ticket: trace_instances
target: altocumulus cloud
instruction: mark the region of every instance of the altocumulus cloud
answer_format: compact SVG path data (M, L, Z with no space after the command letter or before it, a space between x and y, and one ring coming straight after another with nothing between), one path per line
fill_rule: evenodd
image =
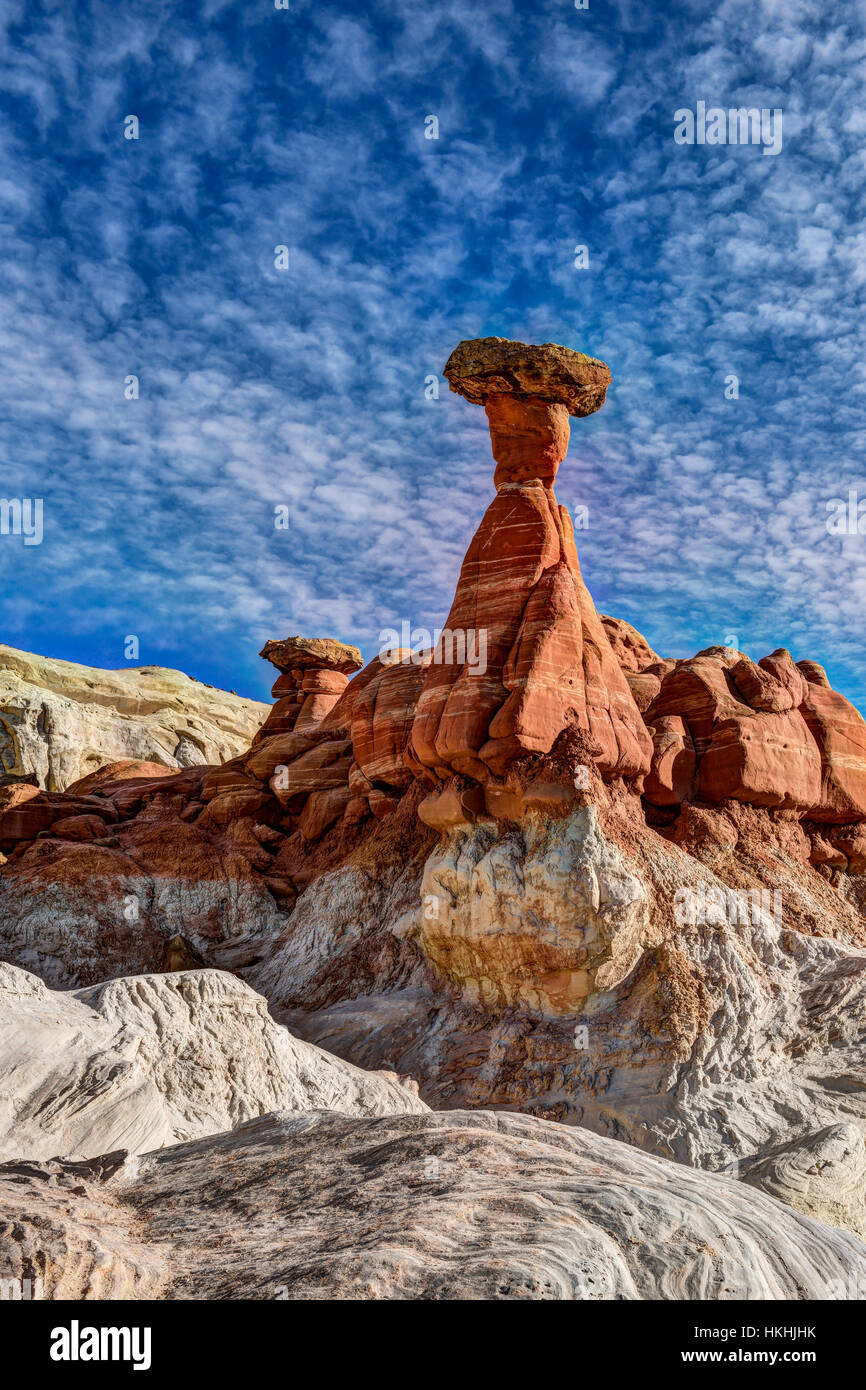
M805 0L641 5L624 0L577 11L564 0L343 4L293 0L289 11L232 0L75 4L12 0L3 8L0 137L1 495L45 499L43 545L0 537L2 640L67 658L120 666L127 632L140 635L142 661L175 664L202 678L261 696L269 683L256 654L264 639L297 631L358 641L371 656L380 627L443 624L461 556L493 486L484 415L448 393L440 368L460 337L495 334L580 347L610 362L615 383L602 413L576 425L557 489L562 501L590 509L580 557L599 608L633 620L662 653L681 656L732 635L756 658L779 644L827 663L836 684L866 704L866 663L859 640L866 589L866 536L827 534L827 501L866 487L863 452L866 153L863 148L864 11ZM676 146L673 113L696 104L783 109L784 149L770 160L757 148ZM274 529L274 507L288 507L289 530ZM139 117L139 140L123 138L128 114ZM440 399L424 397L429 376L440 376ZM275 246L288 247L289 270L275 266ZM138 399L124 398L127 377L139 378ZM576 269L575 246L588 247L589 266ZM437 117L439 139L424 138L428 115Z

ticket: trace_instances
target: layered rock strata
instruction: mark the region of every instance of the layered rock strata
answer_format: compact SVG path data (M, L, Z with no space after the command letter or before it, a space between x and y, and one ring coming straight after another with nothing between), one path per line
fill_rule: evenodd
M360 653L328 639L289 638L264 649L280 670L272 715L239 757L178 772L132 762L89 775L65 795L23 783L0 793L0 943L6 958L67 991L124 974L181 971L200 961L242 975L296 1033L353 1063L416 1076L427 1104L519 1110L594 1131L691 1166L734 1171L806 1212L862 1230L860 1190L866 975L866 725L817 664L779 650L756 663L733 649L711 648L686 661L661 658L630 624L597 615L579 571L569 523L552 490L567 441L569 412L586 415L602 403L608 379L604 365L563 350L484 340L460 347L448 371L456 390L488 410L498 489L462 567L449 628L485 632L486 666L433 650L419 661L399 652L360 667ZM810 1167L835 1171L835 1197Z
M694 799L718 804L730 800L793 811L810 822L857 824L866 819L866 721L844 697L830 689L824 669L812 661L795 664L788 650L779 649L756 663L734 649L713 646L687 661L679 661L662 677L658 693L643 714L653 734L652 766L643 791L647 800L655 806L675 806Z
M87 989L56 994L28 972L0 962L0 1158L46 1159L56 1154L87 1159L121 1146L133 1153L204 1137L273 1110L330 1110L355 1115L425 1112L415 1089L387 1072L366 1073L296 1038L269 1017L265 1000L227 972L203 970L120 979Z
M309 639L297 636L266 643L260 655L272 663L280 673L271 693L277 701L259 734L259 738L296 731L302 734L315 728L339 700L347 687L349 676L361 667L362 661L359 649L332 639L320 638Z
M327 1113L268 1115L225 1133L130 1160L122 1150L87 1163L18 1161L0 1166L0 1230L9 1277L41 1279L42 1296L49 1299L364 1300L807 1300L856 1298L866 1276L866 1247L852 1235L834 1230L731 1178L690 1171L612 1141L524 1116L458 1111L443 1115L397 1115L365 1120ZM218 1259L214 1255L215 1215L219 1220Z

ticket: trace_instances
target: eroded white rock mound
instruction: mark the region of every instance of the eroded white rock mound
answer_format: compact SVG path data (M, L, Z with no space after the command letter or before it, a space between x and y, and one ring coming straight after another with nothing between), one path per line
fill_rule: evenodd
M833 1124L780 1146L753 1163L745 1174L745 1180L821 1221L853 1230L862 1237L866 1236L866 1137L858 1125L849 1122Z
M98 986L62 993L50 991L36 976L8 964L0 964L0 1158L46 1159L55 1155L88 1158L122 1147L134 1154L227 1130L271 1110L329 1109L357 1116L426 1111L414 1088L388 1072L366 1072L299 1040L270 1018L265 1000L237 978L222 971L198 970L117 979Z

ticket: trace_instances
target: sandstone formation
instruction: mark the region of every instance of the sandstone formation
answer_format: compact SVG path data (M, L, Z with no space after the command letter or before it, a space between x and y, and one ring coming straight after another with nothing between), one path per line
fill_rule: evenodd
M335 705L347 687L349 674L359 669L363 663L359 649L329 638L304 638L297 636L278 641L268 641L260 654L275 665L281 674L271 691L278 701L261 731L260 737L296 730L299 734L313 729Z
M857 1238L805 1217L745 1184L673 1165L611 1140L523 1116L470 1112L355 1118L320 1111L306 1114L277 1113L249 1121L232 1131L129 1160L122 1151L86 1163L17 1161L0 1166L0 1248L11 1276L43 1275L45 1298L328 1300L813 1300L850 1297L866 1276L866 1247ZM220 1215L216 1256L214 1213Z
M156 667L131 668L109 671L37 656L0 645L0 781L35 779L45 789L59 792L110 762L120 760L148 760L172 769L184 766L223 762L245 750L268 710L259 703L202 684L179 672Z
M66 790L71 794L83 796L101 792L103 788L120 782L138 783L172 775L172 769L162 764L145 760L121 760L107 763L96 770L72 783Z
M743 1175L746 1181L803 1212L830 1225L852 1230L862 1238L866 1238L866 1138L862 1129L855 1124L848 1122L834 1124L781 1145L749 1164Z
M465 999L498 1009L515 1004L546 1015L575 1015L588 995L603 993L628 976L640 957L647 933L649 902L643 885L629 870L622 854L602 833L594 806L560 819L532 816L522 830L489 821L475 828L455 826L426 862L421 888L424 911L397 930L414 930L434 970L459 987Z
M822 669L816 678L813 663L801 663L809 672L808 678L784 648L755 663L736 650L713 646L687 661L678 661L662 677L659 690L643 714L654 736L654 754L643 794L656 806L671 806L696 799L718 804L730 800L794 811L808 821L853 824L866 820L866 721L844 697L830 689Z
M552 825L540 820L502 833L483 823L452 831L422 865L399 874L389 865L375 878L352 864L330 870L307 888L273 952L246 973L277 1014L308 1039L365 1067L388 1065L419 1080L422 1097L436 1109L457 1105L517 1108L608 1135L686 1164L721 1171L735 1170L822 1127L849 1121L866 1133L863 1020L866 1003L866 939L860 878L847 878L843 893L809 865L807 836L755 807L704 811L680 846L642 823L632 797L615 799L594 787L598 815L579 809ZM543 971L550 961L573 968L580 949L610 970L592 994L568 999L563 988L574 976ZM399 955L386 949L388 930L401 946Z
M671 666L675 663L665 663L652 649L641 633L626 621L602 614L600 618L615 657L622 670L626 673L642 673L659 667Z
M51 992L36 976L4 963L0 966L0 1158L46 1159L60 1152L70 1158L92 1158L121 1146L134 1153L204 1137L272 1110L333 1110L352 1115L420 1113L426 1109L414 1090L389 1073L366 1073L292 1036L269 1017L265 1000L229 973L207 970L118 979L96 987L64 993Z
M554 497L553 481L569 444L569 413L587 415L602 405L610 373L605 365L547 344L539 349L494 338L461 343L444 370L452 390L484 404L490 426L497 496L488 508L463 563L445 632L483 634L485 661L474 663L439 642L418 700L409 752L411 765L443 782L456 773L486 785L503 777L516 759L547 752L567 729L588 733L595 763L608 775L638 777L649 770L651 747L647 732L581 576L570 518Z
M462 341L452 353L443 371L451 390L457 392L473 403L486 405L492 396L534 398L563 405L569 414L578 417L594 413L602 406L612 376L606 364L585 354L551 343L538 346L495 337Z

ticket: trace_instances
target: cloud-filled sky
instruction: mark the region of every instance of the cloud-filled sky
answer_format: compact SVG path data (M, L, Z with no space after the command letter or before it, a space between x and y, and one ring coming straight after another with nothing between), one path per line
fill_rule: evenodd
M0 534L0 642L95 665L123 666L126 636L140 638L137 663L176 666L203 680L265 699L274 673L256 654L268 637L334 635L375 653L381 628L444 624L464 551L494 489L485 414L449 392L440 371L459 339L488 335L563 343L607 360L615 380L601 413L573 424L570 452L556 483L561 502L589 507L589 527L578 536L583 573L599 609L629 619L663 655L682 656L732 638L755 659L780 645L825 664L835 685L866 709L866 534L828 534L828 501L860 491L866 532L866 316L866 6L810 0L739 0L651 5L634 0L457 0L291 0L287 11L266 0L7 0L0 12L0 498L44 499L43 543ZM782 109L783 149L775 156L756 145L677 145L674 112L698 105ZM130 114L138 117L139 139L125 139ZM128 377L139 378L139 399L126 399ZM276 247L288 247L288 270L275 265ZM575 247L588 247L589 266L576 267ZM274 527L278 507L288 508L289 528Z

